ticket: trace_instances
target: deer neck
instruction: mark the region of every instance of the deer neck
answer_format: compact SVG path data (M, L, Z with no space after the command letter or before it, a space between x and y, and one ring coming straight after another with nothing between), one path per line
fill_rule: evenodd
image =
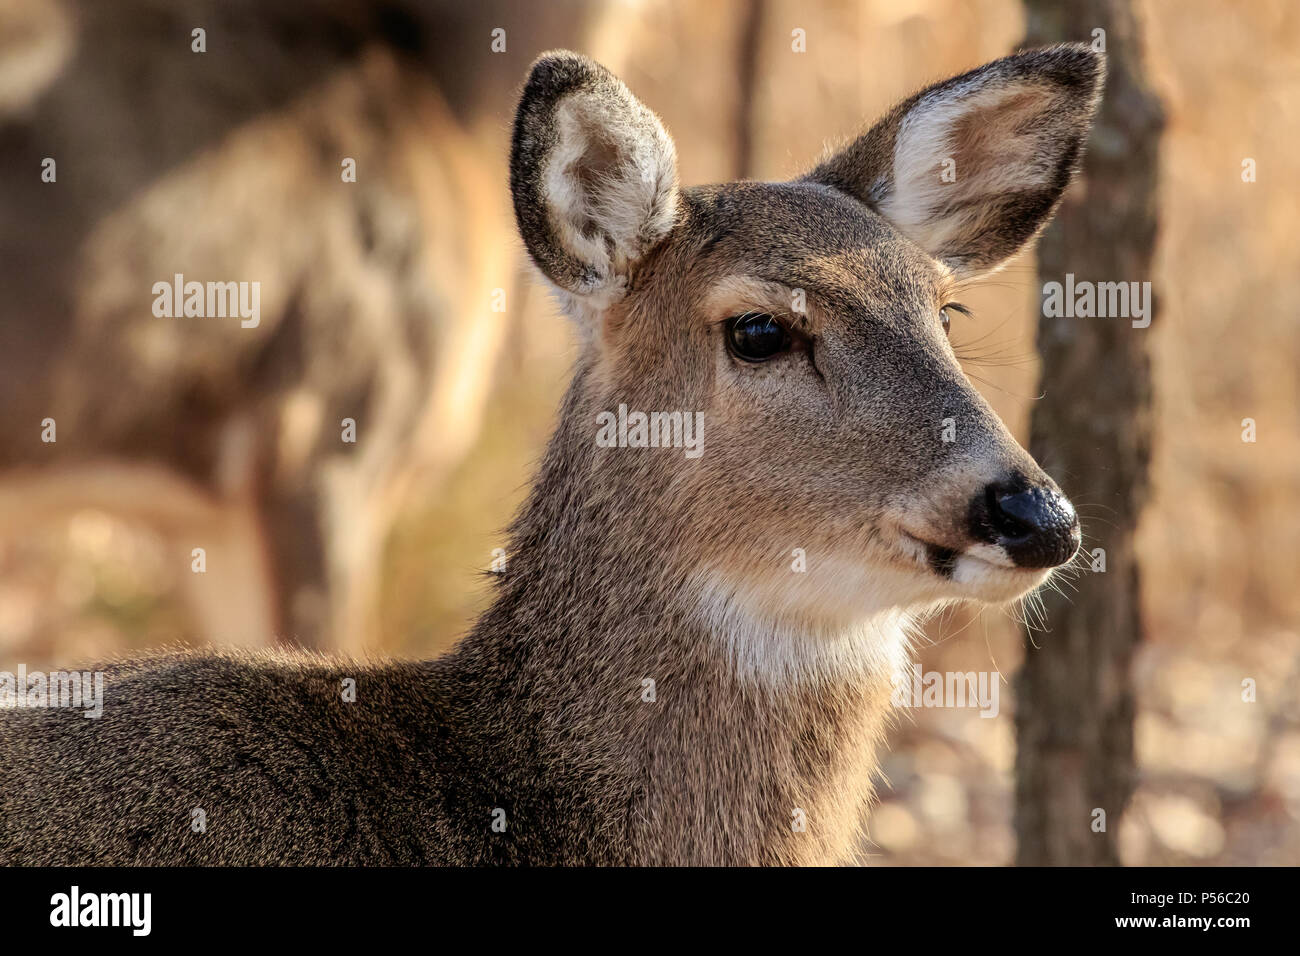
M654 493L626 496L592 488L594 425L573 390L529 502L512 528L512 546L496 600L456 654L480 683L490 675L499 689L482 696L494 712L481 715L495 726L520 726L533 737L523 749L545 767L520 768L521 781L574 773L574 786L596 788L584 802L595 815L613 815L597 825L625 828L628 862L806 863L843 861L856 849L859 823L871 796L874 755L888 712L891 671L903 651L903 616L886 609L833 631L811 629L752 610L744 596L673 552L670 502Z

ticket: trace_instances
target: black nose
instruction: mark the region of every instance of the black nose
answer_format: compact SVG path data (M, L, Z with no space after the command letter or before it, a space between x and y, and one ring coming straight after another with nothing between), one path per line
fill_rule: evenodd
M1018 566L1028 568L1048 568L1063 564L1074 555L1080 545L1080 531L1077 516L1069 500L1055 488L1039 485L1030 485L1021 478L991 484L972 502L970 517L971 533L978 540L1001 546Z

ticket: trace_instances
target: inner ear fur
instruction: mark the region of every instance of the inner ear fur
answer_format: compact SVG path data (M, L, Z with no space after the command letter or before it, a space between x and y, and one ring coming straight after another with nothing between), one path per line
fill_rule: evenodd
M859 199L890 220L897 229L961 277L992 270L1010 258L1048 222L1079 164L1104 82L1104 57L1084 44L1067 44L1015 54L925 89L899 105L854 142L816 167L805 179L831 185Z
M517 109L511 156L511 190L520 233L535 264L560 290L609 303L621 295L631 268L671 231L679 208L675 146L657 117L630 93L625 85L600 65L578 54L561 51L544 54L532 66Z

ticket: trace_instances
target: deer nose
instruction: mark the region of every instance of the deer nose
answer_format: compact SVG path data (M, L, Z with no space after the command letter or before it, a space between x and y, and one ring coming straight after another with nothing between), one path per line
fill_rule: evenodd
M1066 563L1077 551L1081 538L1077 515L1069 500L1054 487L1032 485L1019 478L988 485L972 503L970 519L972 533L976 539L1002 547L1018 567L1028 568L1050 568Z

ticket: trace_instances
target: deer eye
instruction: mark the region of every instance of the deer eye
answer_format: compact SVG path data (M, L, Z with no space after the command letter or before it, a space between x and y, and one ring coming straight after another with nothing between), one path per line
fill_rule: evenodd
M744 361L754 363L766 361L787 350L791 345L791 335L770 313L748 312L726 320L726 335L728 347L734 356Z
M942 327L946 335L950 335L951 315L954 311L967 316L971 316L971 311L965 306L955 302L951 302L940 309L939 315Z

